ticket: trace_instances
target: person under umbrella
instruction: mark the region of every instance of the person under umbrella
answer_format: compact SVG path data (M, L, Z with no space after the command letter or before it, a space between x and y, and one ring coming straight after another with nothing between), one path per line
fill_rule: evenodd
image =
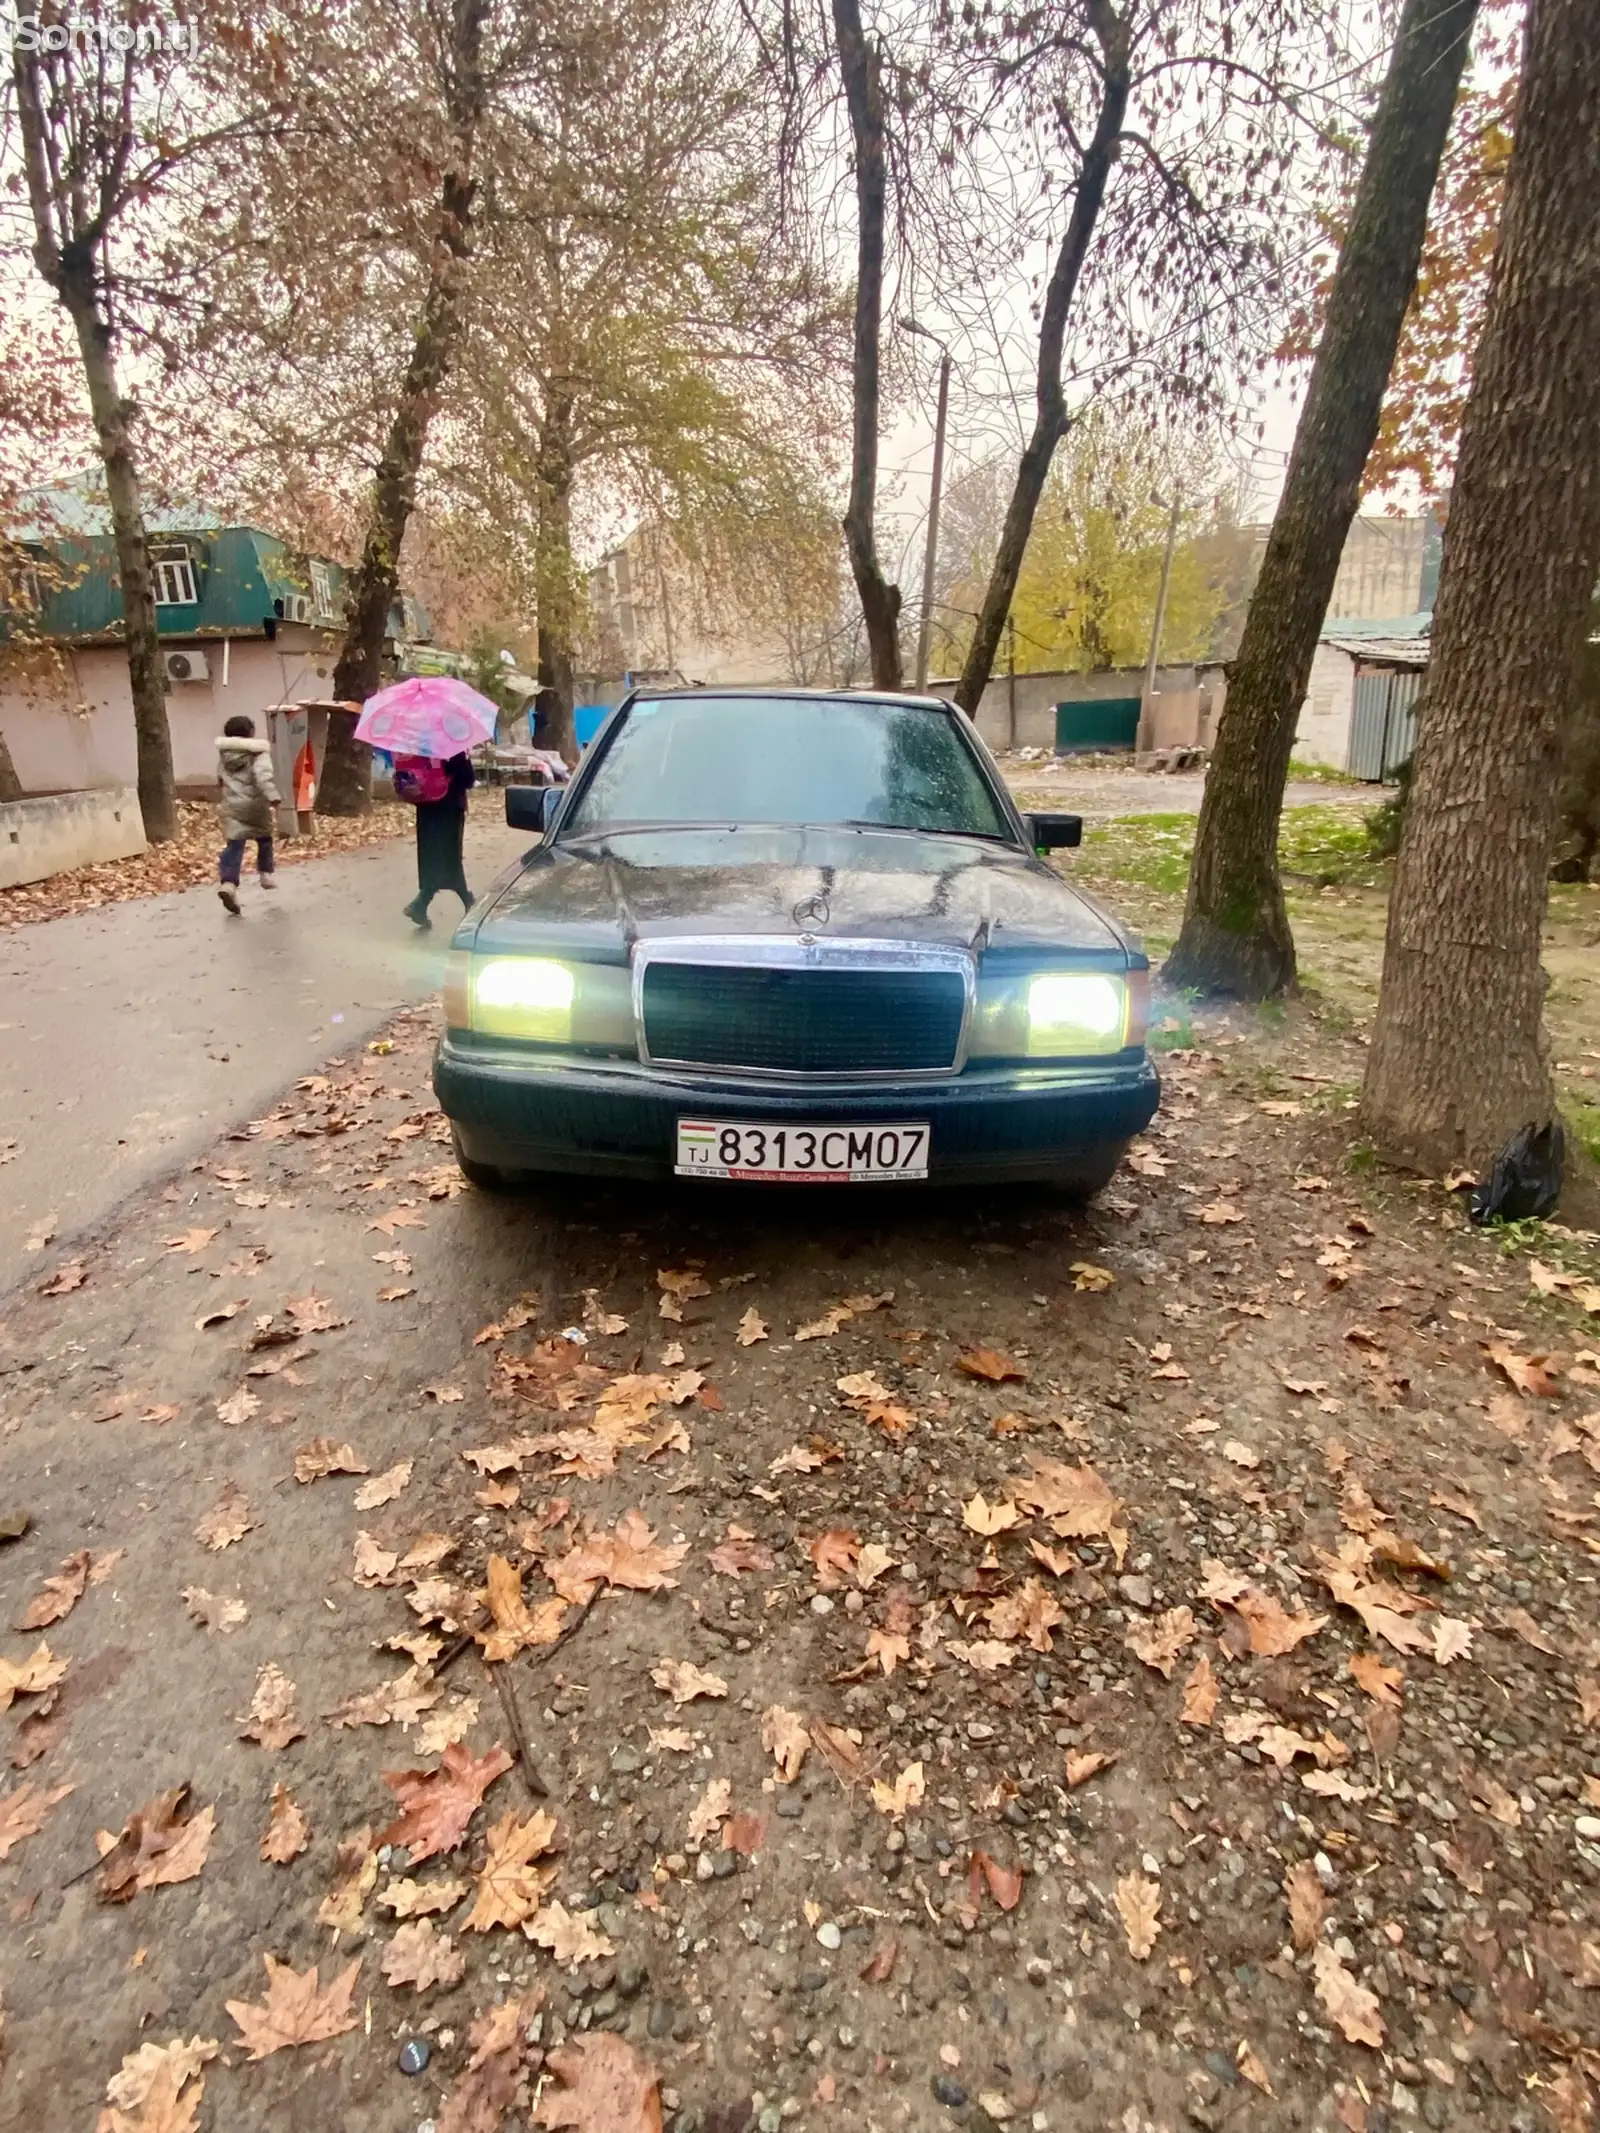
M476 780L468 751L475 743L494 737L498 715L496 705L463 682L447 676L414 676L377 693L364 704L355 737L393 754L395 795L415 806L418 891L403 913L418 928L428 927L430 903L441 890L455 893L467 910L473 899L465 878L463 846L468 792Z

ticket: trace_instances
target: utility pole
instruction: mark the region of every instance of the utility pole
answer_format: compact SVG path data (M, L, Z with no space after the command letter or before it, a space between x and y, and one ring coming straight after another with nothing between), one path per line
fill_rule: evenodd
M915 684L919 691L926 687L930 650L949 389L952 361L947 345L913 318L903 317L900 321L902 329L921 338L932 340L941 348L941 356L923 578L923 590L916 659Z
M1163 560L1143 688L1139 722L1136 737L1136 754L1148 750L1153 740L1153 702L1162 636L1182 500L1176 493L1171 506Z
M1016 631L1014 619L1008 612L1006 620L1006 628L1008 655L1008 752L1015 752L1017 745L1016 682Z

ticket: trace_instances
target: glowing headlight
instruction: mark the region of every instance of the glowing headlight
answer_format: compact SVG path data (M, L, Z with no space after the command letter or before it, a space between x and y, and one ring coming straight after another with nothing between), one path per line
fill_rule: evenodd
M1095 971L1049 973L1033 978L1028 987L1028 1050L1033 1055L1056 1056L1117 1051L1124 1045L1128 1003L1125 982L1118 976Z
M570 1036L575 980L570 967L548 959L528 957L502 957L485 960L472 972L473 1027L490 1033L546 1041L560 1041Z

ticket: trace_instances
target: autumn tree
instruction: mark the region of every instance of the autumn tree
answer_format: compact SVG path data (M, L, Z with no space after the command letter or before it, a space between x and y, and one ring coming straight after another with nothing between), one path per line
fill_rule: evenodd
M1416 281L1429 204L1472 34L1477 0L1405 0L1375 116L1280 499L1230 681L1199 818L1183 925L1165 971L1172 984L1254 999L1280 992L1295 982L1295 954L1277 863L1277 830L1300 705L1373 442L1401 329Z
M1429 1172L1487 1162L1515 1129L1556 1115L1543 1016L1541 933L1565 723L1578 693L1591 600L1600 568L1600 399L1593 364L1600 333L1600 20L1589 0L1531 0L1501 230L1463 424L1410 802L1390 906L1382 985L1360 1109L1363 1125L1384 1158Z
M204 37L214 53L236 30L219 6L199 22L126 13L110 0L86 0L69 14L50 7L21 22L12 35L11 88L21 168L11 197L26 203L29 245L36 270L72 324L103 475L117 560L136 740L138 792L145 833L152 842L171 838L176 827L172 756L141 484L138 406L127 377L161 348L161 311L190 265L165 224L166 209L180 188L204 193L208 169L226 142L271 123L272 95L252 109L214 101L206 69L198 63Z

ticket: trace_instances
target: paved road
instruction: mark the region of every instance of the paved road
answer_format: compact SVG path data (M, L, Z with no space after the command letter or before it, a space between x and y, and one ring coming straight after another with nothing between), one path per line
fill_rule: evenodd
M283 868L273 898L245 877L243 920L229 920L210 887L138 900L0 932L0 1154L15 1140L15 1153L0 1165L0 1295L39 1261L26 1242L37 1225L51 1223L62 1240L97 1223L135 1189L211 1143L221 1129L266 1107L295 1075L365 1036L398 1006L437 987L455 900L441 897L435 933L418 937L399 911L416 884L409 842ZM528 841L491 818L474 820L468 834L468 878L482 885Z

